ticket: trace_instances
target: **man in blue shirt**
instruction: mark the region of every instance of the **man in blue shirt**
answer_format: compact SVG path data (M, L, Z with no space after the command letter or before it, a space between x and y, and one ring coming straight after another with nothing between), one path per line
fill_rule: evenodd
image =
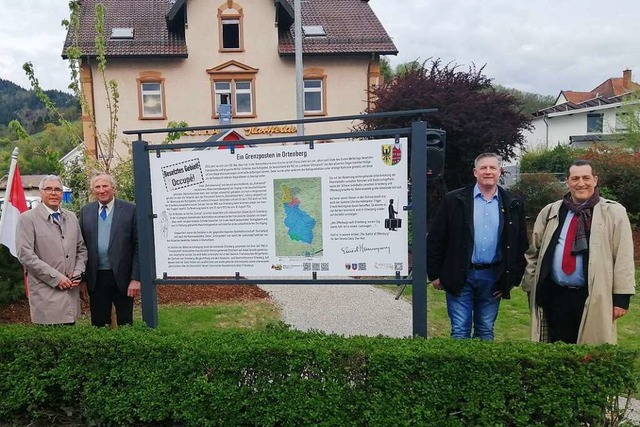
M483 153L476 158L473 171L477 183L448 193L444 198L440 208L430 227L427 244L427 271L434 288L446 290L447 308L451 323L451 337L456 338L475 338L494 340L494 324L498 314L500 299L510 299L510 289L520 284L526 264L524 254L528 247L528 243L523 201L498 185L501 172L501 157L493 153Z

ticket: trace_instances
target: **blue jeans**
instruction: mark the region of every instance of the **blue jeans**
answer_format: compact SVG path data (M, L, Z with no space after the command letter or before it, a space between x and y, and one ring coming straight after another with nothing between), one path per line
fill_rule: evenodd
M466 282L459 297L447 292L446 297L448 314L451 322L451 337L458 339L471 338L472 322L474 332L473 337L485 340L494 340L494 324L498 314L500 298L496 299L493 295L495 288L496 276L494 270L489 268L484 270L468 270Z

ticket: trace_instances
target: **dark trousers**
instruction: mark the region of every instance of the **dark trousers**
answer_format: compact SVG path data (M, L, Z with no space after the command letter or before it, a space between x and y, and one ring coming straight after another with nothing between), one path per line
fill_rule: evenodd
M567 343L577 343L578 334L584 309L584 305L588 294L586 287L575 289L564 287L550 281L549 286L548 300L545 305L544 311L548 326L550 342L556 342L561 341Z
M95 288L90 293L90 300L91 322L93 326L107 326L111 324L112 304L115 308L117 321L118 325L131 325L133 322L133 309L134 299L124 294L118 287L112 270L99 270L97 273L97 280Z

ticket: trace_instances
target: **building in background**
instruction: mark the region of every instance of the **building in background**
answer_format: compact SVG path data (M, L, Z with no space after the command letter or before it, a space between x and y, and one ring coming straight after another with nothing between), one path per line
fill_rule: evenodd
M571 144L578 147L601 141L606 142L616 142L616 134L626 131L624 115L629 113L626 107L626 96L640 90L640 85L632 81L632 71L628 69L623 71L622 77L616 77L608 79L589 92L563 91L558 95L556 102L553 106L540 110L534 114L532 131L526 134L527 150L547 147L551 148L559 144Z
M80 5L80 27L77 43L83 54L81 81L89 104L94 112L98 133L108 129L109 113L105 100L104 83L96 67L95 26L96 4L101 3L106 7L105 30L107 59L106 78L117 82L120 98L118 118L119 138L125 139L122 130L164 128L171 122L185 121L191 126L215 125L230 120L247 126L236 131L247 139L272 135L296 134L296 126L279 126L266 129L253 126L256 122L294 119L296 115L295 76L293 27L294 21L293 0L81 0ZM305 116L334 116L364 113L372 100L368 88L380 83L380 55L397 55L397 49L366 0L315 0L302 2L303 47ZM349 131L355 123L340 122L327 124L310 124L305 127L308 134ZM89 153L96 154L97 136L89 118L84 116L84 141ZM202 141L212 134L193 132L181 141ZM162 142L163 134L147 135L148 142ZM74 35L69 32L64 50L73 44ZM126 146L121 143L115 150L126 154Z

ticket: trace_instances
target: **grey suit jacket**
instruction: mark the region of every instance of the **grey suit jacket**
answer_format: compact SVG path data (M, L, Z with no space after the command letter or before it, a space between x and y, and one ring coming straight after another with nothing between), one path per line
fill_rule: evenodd
M63 276L71 277L75 274L84 272L87 259L87 252L75 213L61 208L60 226L53 223L45 206L41 204L35 208L20 215L16 237L16 248L18 258L27 271L31 317L34 323L45 324L74 323L80 313L78 286L64 291L56 288Z
M130 280L140 280L136 208L134 204L120 199L115 199L112 215L112 222L110 234L108 253L109 262L115 277L118 288L126 295ZM80 226L88 251L88 259L86 271L86 281L90 292L96 287L97 277L98 253L98 213L99 203L95 201L86 205L80 211Z

